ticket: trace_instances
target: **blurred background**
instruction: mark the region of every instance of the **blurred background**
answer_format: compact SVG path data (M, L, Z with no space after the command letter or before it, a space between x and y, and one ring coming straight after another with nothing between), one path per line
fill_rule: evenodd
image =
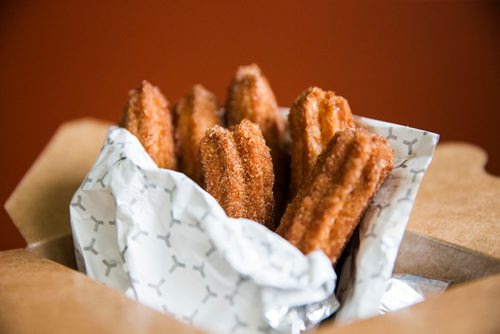
M488 171L500 176L500 3L484 1L403 1L361 2L360 1L254 1L247 3L232 1L47 1L0 1L0 115L2 151L0 202L4 203L60 124L68 120L87 116L117 122L127 98L127 91L144 78L158 85L170 102L174 102L195 83L201 83L224 101L226 88L235 69L240 65L256 62L268 77L281 106L289 106L301 91L312 85L331 90L347 98L355 114L429 130L441 134L441 141L466 141L483 147L489 154ZM25 246L24 242L1 206L0 218L0 250Z

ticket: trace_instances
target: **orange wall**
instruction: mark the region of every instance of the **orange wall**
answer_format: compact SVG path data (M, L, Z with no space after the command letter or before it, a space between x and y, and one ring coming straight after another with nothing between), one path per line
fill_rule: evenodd
M308 1L255 1L243 4L237 1L212 2L206 1L111 1L51 2L3 1L0 7L0 115L3 161L1 165L0 202L4 202L58 126L66 120L87 116L117 121L129 90L144 78L158 85L170 101L174 101L195 83L200 82L223 99L229 79L238 65L257 61L268 76L281 106L289 106L303 88L314 85L333 90L349 99L353 113L439 132L442 141L463 140L482 145L490 155L489 170L500 175L500 5L491 2L417 1L372 2L361 6L360 2ZM23 246L23 241L2 209L0 216L0 249Z

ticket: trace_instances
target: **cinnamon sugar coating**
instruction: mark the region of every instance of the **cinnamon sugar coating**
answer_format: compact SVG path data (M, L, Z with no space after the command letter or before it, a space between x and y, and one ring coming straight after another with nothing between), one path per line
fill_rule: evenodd
M172 119L172 115L168 107L168 102L157 87L144 80L138 87L130 91L128 103L124 111L120 125L125 128L137 137L147 152L158 167L175 170L177 164L174 149L174 141Z
M316 87L311 87L303 92L296 100L292 106L288 117L292 142L291 171L290 196L293 198L301 185L307 177L312 169L318 156L323 152L331 138L334 136L337 131L354 126L351 111L349 106L347 100L331 91L325 91Z
M200 142L205 134L206 130L214 125L221 125L222 121L217 101L215 95L207 90L201 85L197 84L176 104L176 125L175 134L177 159L178 157L179 170L184 173L200 185L202 184L202 177L201 164L199 158L199 148Z
M276 231L305 254L309 253L320 248L331 260L335 264L355 228L359 222L368 204L388 174L392 170L394 153L392 149L384 138L362 129L348 129L338 131L328 144L323 154L319 156L313 169L307 179L302 185L297 195L287 208L280 225Z
M226 113L226 119L228 126L237 124L245 118L259 125L267 145L270 149L274 167L275 175L275 187L274 187L276 206L276 216L281 216L287 201L288 194L289 164L289 157L285 149L285 120L279 113L278 107L275 96L267 79L256 64L239 67L236 72L228 89L228 98L225 105Z
M208 129L200 144L200 154L205 188L219 203L225 210L227 215L236 218L246 218L254 220L272 228L274 224L274 210L273 189L274 177L272 161L269 149L266 145L259 126L247 120L243 120L240 124L226 129L216 125Z

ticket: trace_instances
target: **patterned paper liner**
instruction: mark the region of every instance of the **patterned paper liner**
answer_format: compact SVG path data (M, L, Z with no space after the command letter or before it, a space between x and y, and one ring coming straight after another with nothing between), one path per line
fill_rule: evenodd
M318 251L305 256L283 239L259 224L249 220L228 218L216 200L183 174L157 168L135 137L124 129L112 127L97 161L74 196L70 206L73 235L79 268L95 279L123 291L129 296L158 310L170 313L182 320L214 333L272 333L274 329L289 332L311 327L336 310L339 305L333 293L336 277L326 256ZM387 138L396 153L395 168L370 205L360 225L360 241L356 256L346 262L339 291L343 303L336 320L345 322L378 314L386 280L390 277L399 245L422 177L430 161L438 138L435 134L393 124L357 117L358 123Z

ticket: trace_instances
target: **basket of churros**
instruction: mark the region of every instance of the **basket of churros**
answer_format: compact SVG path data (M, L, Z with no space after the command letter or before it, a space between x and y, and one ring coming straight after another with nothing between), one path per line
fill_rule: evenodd
M353 115L346 99L332 92L313 87L302 92L289 109L279 108L269 83L256 65L241 66L232 79L224 108L220 107L213 93L197 84L171 108L158 88L145 81L131 91L120 125L111 127L96 162L74 195L70 207L72 228L78 267L89 276L123 292L136 300L209 332L218 333L297 332L315 327L326 318L342 323L378 314L386 282L390 278L397 253L421 179L431 160L439 135L428 132Z

